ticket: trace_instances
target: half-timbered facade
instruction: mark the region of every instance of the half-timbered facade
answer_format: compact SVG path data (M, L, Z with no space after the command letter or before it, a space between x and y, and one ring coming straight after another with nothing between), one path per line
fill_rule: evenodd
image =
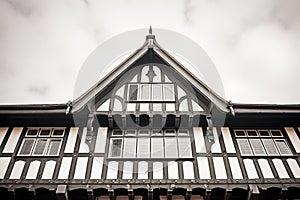
M300 142L300 105L264 105L238 104L227 101L214 92L197 77L157 43L154 35L148 34L144 44L112 71L77 99L66 104L0 106L0 195L6 199L111 199L225 199L258 199L299 198L300 170L299 166Z

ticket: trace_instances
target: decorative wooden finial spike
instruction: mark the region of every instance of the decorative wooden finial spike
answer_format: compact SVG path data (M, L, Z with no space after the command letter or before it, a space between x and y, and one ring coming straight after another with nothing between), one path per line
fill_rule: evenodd
M149 30L149 34L152 35L152 27L150 26Z

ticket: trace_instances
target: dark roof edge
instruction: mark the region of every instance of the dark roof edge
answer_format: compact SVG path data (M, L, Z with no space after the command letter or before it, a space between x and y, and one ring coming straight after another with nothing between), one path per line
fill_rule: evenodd
M300 104L239 104L235 103L233 104L232 105L232 109L233 107L235 113L276 113L280 114L285 113L291 113L299 114L300 112Z
M233 108L247 108L251 109L251 108L255 109L259 108L260 109L300 109L300 104L254 104L238 103L233 103Z
M41 114L45 112L50 113L66 113L67 107L68 109L68 104L66 103L62 104L27 104L7 105L0 105L0 114L19 114L17 113L24 114L37 114L37 113Z

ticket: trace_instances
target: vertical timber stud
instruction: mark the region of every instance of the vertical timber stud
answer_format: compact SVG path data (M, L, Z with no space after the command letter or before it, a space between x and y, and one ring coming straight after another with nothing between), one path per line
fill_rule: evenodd
M213 130L213 125L212 118L211 114L207 114L206 117L207 122L208 126L207 129L206 134L205 138L206 137L208 142L208 146L207 148L208 152L211 152L211 148L215 141L214 139Z
M92 150L92 146L93 146L92 142L96 140L93 140L94 135L93 124L94 119L95 115L95 109L94 105L91 104L93 103L89 103L88 106L89 113L88 115L87 126L87 130L86 141L85 141L86 143L89 147L90 153Z
M260 193L258 188L257 185L251 184L249 184L249 189L250 189L248 197L248 199L253 200L257 200L259 199L259 195Z
M57 186L56 195L56 199L59 200L68 200L67 193L67 185L59 185Z

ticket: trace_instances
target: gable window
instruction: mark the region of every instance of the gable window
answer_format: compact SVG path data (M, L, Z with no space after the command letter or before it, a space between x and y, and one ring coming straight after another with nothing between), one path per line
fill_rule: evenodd
M62 137L64 136L65 128L28 128L28 129L22 142L18 153L19 156L58 156L62 143Z
M132 102L174 102L175 100L174 84L168 83L152 83L150 84L146 83L142 83L140 84L128 84L127 101Z

